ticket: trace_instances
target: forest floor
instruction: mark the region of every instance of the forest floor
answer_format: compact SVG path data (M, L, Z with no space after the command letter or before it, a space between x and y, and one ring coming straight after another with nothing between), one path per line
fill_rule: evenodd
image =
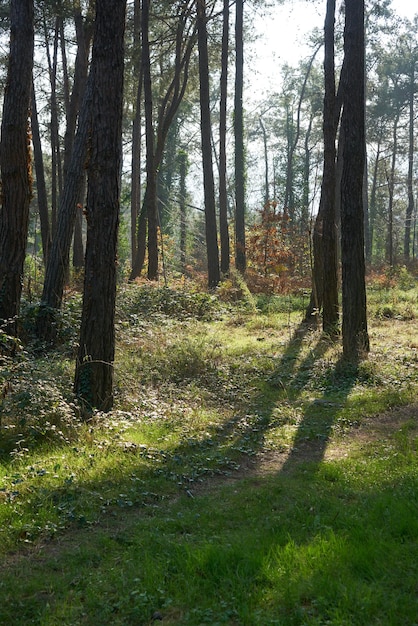
M317 330L299 323L304 302L291 297L259 300L256 306L219 306L210 295L135 288L120 293L118 316L118 343L115 409L106 415L97 413L88 424L76 419L77 405L71 397L72 334L79 306L70 302L66 313L65 352L24 351L12 360L4 356L1 372L5 391L1 406L0 445L0 624L9 626L146 625L160 622L173 626L227 625L232 626L413 625L418 623L418 377L417 290L392 288L370 292L370 358L354 367L341 362L340 348Z

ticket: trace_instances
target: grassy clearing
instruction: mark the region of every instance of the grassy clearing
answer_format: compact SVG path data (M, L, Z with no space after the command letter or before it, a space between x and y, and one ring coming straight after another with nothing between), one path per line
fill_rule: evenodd
M71 393L72 356L66 346L72 342L68 325L64 347L52 355L24 353L3 359L0 440L0 552L3 563L0 581L0 624L76 625L161 623L175 625L398 625L418 623L418 539L417 394L418 389L417 290L409 284L403 289L373 288L369 292L372 354L357 370L340 363L340 349L315 330L300 326L302 300L294 298L259 299L258 306L226 305L207 295L132 287L120 294L118 315L117 406L109 415L97 414L92 423L81 424ZM410 315L382 315L382 306L391 302L409 307Z

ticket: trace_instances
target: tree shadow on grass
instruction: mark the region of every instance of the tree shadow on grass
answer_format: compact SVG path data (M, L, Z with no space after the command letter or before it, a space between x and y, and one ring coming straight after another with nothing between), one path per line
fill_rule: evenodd
M238 415L218 429L216 439L220 442L235 431L234 448L245 450L246 446L257 454L263 451L266 436L271 429L286 423L282 417L276 418L276 410L285 404L298 408L303 405L302 415L297 422L295 437L285 460L278 464L283 472L289 472L304 462L309 463L312 470L322 461L335 423L357 379L358 364L348 363L341 358L335 363L323 361L327 352L334 344L325 336L319 333L308 324L302 322L296 329L277 365L247 409L252 418L244 422L244 428L239 428L242 421L242 415ZM321 390L319 396L307 403L304 398L304 393L309 386L316 396L314 379L318 379ZM318 376L317 367L322 369ZM251 444L247 445L249 439Z

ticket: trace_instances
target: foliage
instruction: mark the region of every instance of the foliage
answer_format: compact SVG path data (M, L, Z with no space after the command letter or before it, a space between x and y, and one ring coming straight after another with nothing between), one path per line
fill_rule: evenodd
M262 286L261 290L266 292L266 287L273 292L282 290L285 278L290 269L294 264L295 259L289 234L289 218L286 210L282 212L277 209L277 201L267 203L258 213L259 218L249 230L247 238L247 251L248 265L258 276Z
M129 320L133 323L143 315L148 316L155 314L160 314L180 319L192 318L209 320L215 316L219 309L216 298L211 294L195 292L187 289L174 289L167 287L158 287L150 283L142 285L137 285L133 287L121 288L119 295L118 316L124 320Z

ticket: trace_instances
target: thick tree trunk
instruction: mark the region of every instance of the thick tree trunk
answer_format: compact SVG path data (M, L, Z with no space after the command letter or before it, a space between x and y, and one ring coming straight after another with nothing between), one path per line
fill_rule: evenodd
M217 237L216 210L212 155L209 77L209 72L206 17L205 0L197 0L198 49L199 53L200 108L201 116L201 137L204 185L206 242L208 273L208 288L215 288L220 280L219 255Z
M346 0L346 11L344 37L344 50L347 67L344 77L342 130L344 137L343 168L341 195L342 199L341 212L342 294L343 318L342 326L343 340L343 355L345 359L356 363L369 352L369 335L368 337L365 279L363 195L365 144L365 53L364 30L364 0Z
M88 168L87 221L88 225L83 303L79 350L77 358L74 387L86 408L95 407L100 410L109 410L113 404L113 367L115 343L114 315L115 311L117 239L119 217L121 146L123 91L124 37L126 0L103 0L97 3L91 70L93 77L93 92L90 159Z
M2 193L2 202L0 216L0 318L2 329L11 334L17 334L17 317L19 313L28 230L29 206L31 196L30 141L28 130L32 81L34 38L34 17L33 0L10 0L10 17L11 31L8 70L4 98L1 131L0 162Z

